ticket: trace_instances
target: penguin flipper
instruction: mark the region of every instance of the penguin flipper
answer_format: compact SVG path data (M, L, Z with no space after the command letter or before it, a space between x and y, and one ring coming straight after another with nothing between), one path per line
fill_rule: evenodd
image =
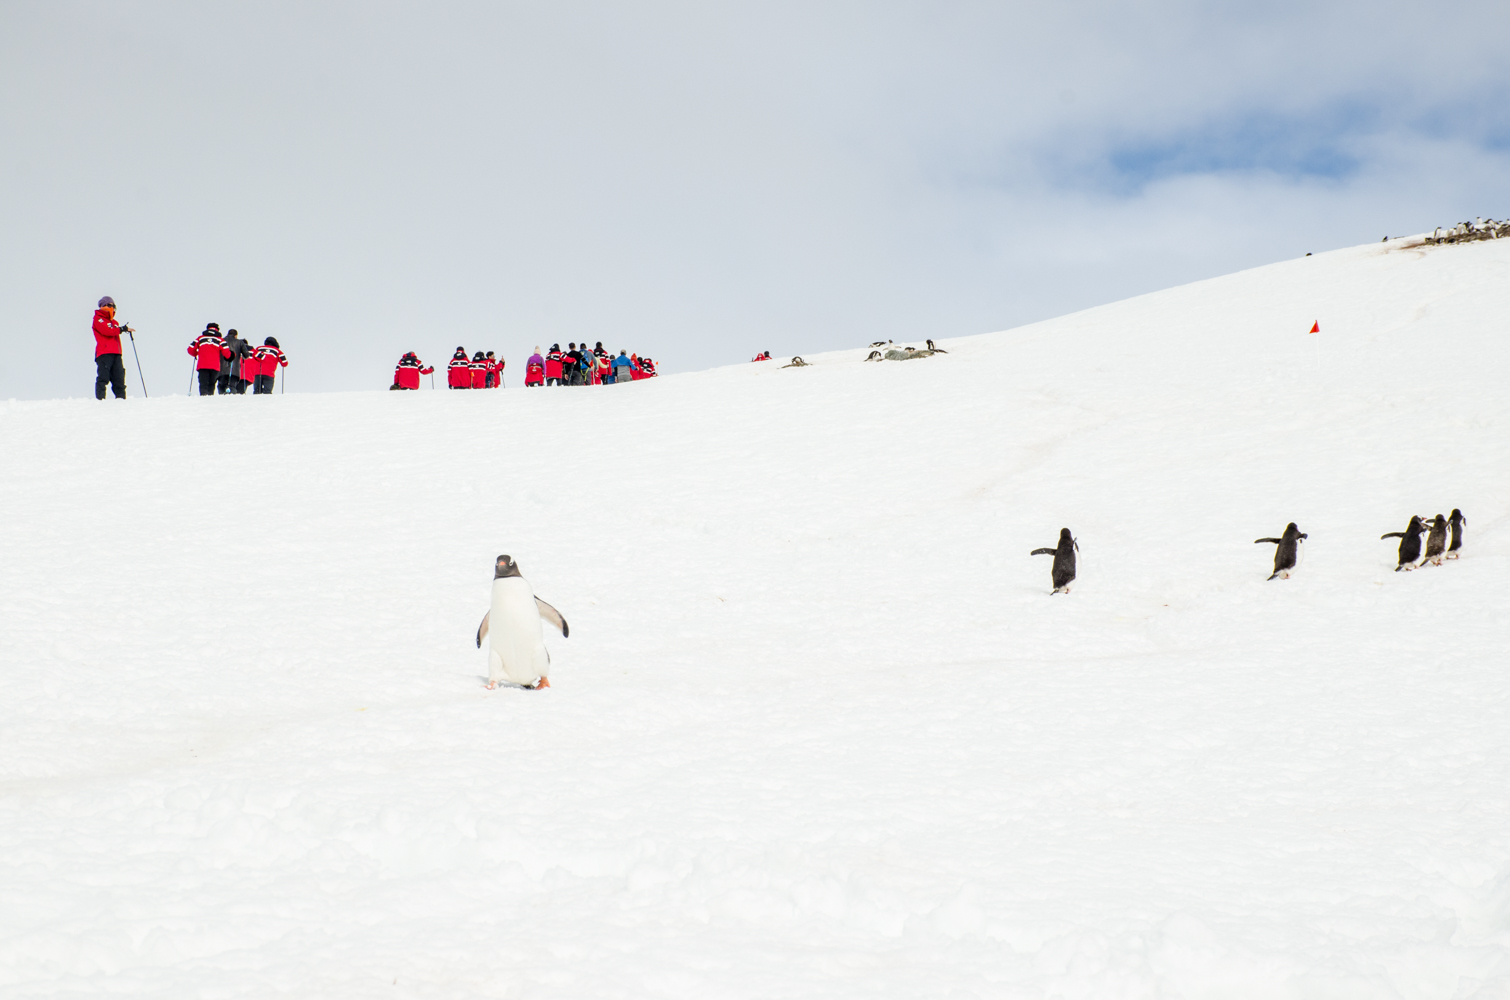
M1040 548L1032 551L1029 555L1050 554L1052 555L1057 554L1057 548Z
M477 632L476 643L480 650L482 640L487 636L489 627L490 611L484 615Z
M564 638L569 636L569 625L557 610L536 596L535 600L541 617L555 626L561 633Z
M1267 543L1272 543L1279 544L1283 539L1272 537L1267 537L1265 538L1260 538L1255 540L1254 544ZM1304 535L1299 537L1305 537Z
M1392 532L1386 533L1380 536L1380 540L1381 540L1393 537L1402 538L1404 537L1404 532L1395 531L1397 532Z

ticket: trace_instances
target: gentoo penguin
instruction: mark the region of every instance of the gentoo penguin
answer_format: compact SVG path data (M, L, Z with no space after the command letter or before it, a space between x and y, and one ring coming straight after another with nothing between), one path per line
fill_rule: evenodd
M1423 564L1441 565L1448 543L1448 520L1439 513L1431 522L1427 536L1425 553Z
M1398 563L1395 572L1412 570L1420 559L1421 551L1421 536L1426 529L1420 517L1413 516L1404 532L1391 532L1381 535L1381 540L1398 536L1401 540L1398 552Z
M1266 543L1276 543L1277 547L1274 562L1274 570L1268 580L1276 578L1288 579L1293 571L1297 568L1301 558L1300 542L1308 537L1305 533L1300 532L1295 522L1290 522L1280 538L1268 537L1255 540L1255 544Z
M946 350L936 347L934 343L930 338L926 342L928 350L937 353L948 353Z
M1075 553L1078 549L1078 544L1068 528L1062 528L1057 548L1041 548L1033 550L1029 555L1051 554L1055 557L1052 565L1051 576L1053 587L1051 594L1068 593L1076 575L1076 558Z
M1462 545L1463 537L1463 528L1466 524L1466 519L1459 509L1454 508L1449 518L1449 524L1451 531L1451 538L1445 558L1450 559L1457 559Z
M540 620L544 618L556 626L564 637L569 636L569 626L557 610L537 597L511 557L505 554L497 557L489 612L484 616L477 633L477 645L480 649L483 639L488 637L490 645L488 689L493 689L505 678L526 688L550 687L547 677L550 658L544 642Z

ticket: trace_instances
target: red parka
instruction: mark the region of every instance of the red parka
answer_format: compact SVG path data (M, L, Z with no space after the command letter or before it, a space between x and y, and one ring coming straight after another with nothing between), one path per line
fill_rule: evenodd
M422 363L415 357L406 357L401 359L396 368L394 383L403 389L419 390L420 386L420 375L433 373L433 367L421 367Z
M120 339L120 325L106 313L105 309L99 309L94 313L93 326L93 332L96 339L96 346L95 357L114 354L122 354L122 347Z
M545 375L547 379L562 379L564 353L559 350L553 350L546 355L545 362Z
M197 358L197 370L209 370L220 371L222 358L229 359L233 353L218 333L207 330L191 343L187 350L188 354Z
M453 357L448 364L447 377L447 383L449 388L471 388L472 380L470 362L464 353Z
M484 361L471 361L470 366L470 387L476 389L487 388L487 376L489 372L489 365Z

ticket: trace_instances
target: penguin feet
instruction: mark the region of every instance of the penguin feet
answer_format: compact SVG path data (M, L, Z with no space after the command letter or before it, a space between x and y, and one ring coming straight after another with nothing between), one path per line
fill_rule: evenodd
M486 690L495 690L497 687L497 681L490 679L486 685Z
M1448 554L1443 558L1451 560L1459 559L1459 553L1453 552Z
M531 690L537 690L551 687L547 677L541 676L535 683L528 688Z

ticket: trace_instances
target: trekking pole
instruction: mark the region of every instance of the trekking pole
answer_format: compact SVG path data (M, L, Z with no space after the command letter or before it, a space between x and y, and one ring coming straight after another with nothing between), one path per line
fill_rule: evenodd
M280 382L280 394L283 394L286 390L286 365L281 367L280 372L281 377Z
M139 360L139 356L136 349L134 339L134 330L128 325L122 327L122 330L127 333L133 348L133 355L137 365L139 373L139 378L142 385L144 398L149 398Z
M434 384L434 374L432 370L429 377L433 391L435 387Z
M191 398L194 394L194 386L197 369L197 359L191 359L191 374L188 394Z

